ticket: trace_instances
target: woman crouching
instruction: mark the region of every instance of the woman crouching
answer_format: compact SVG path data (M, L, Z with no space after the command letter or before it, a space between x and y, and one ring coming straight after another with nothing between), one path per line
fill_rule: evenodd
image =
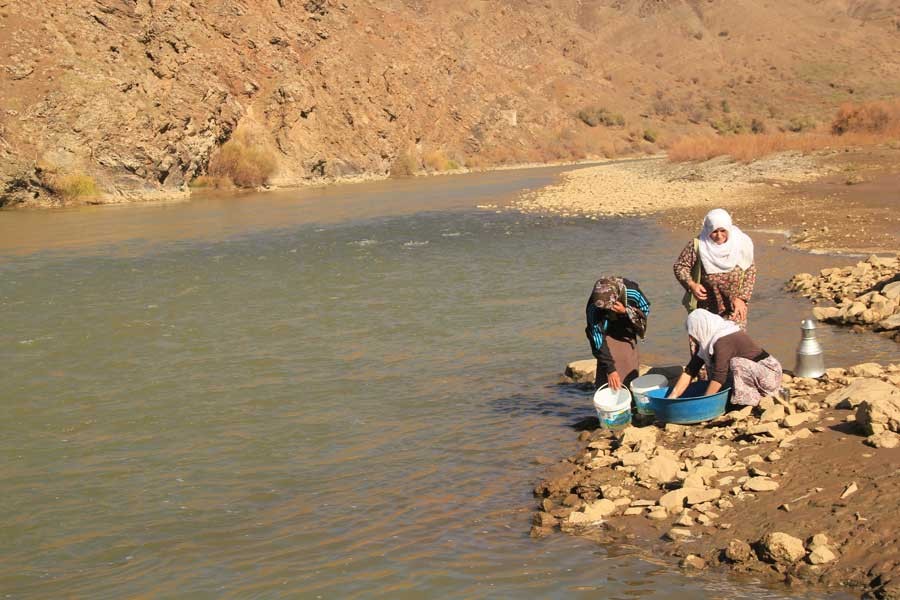
M778 394L782 386L782 368L778 360L771 356L734 322L723 318L704 309L697 309L689 314L686 321L688 335L696 346L696 351L668 397L679 398L705 363L710 377L705 395L713 395L729 385L733 387L732 404L756 406L762 397Z

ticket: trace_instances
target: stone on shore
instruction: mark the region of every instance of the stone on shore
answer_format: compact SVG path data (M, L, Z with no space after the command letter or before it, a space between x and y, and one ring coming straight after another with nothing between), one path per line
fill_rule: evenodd
M657 455L646 462L638 466L635 474L641 481L655 481L659 483L669 483L676 480L679 469L679 465L677 461L665 455Z
M770 562L776 563L791 564L800 560L806 556L806 550L802 541L799 539L782 532L774 532L765 536L761 544L763 558Z
M642 452L629 452L621 456L621 461L623 466L637 466L646 462L647 462L648 458L646 454Z
M807 558L811 564L816 565L824 564L835 560L836 556L828 545L828 539L826 535L821 533L812 536L808 544L809 554Z
M760 417L760 422L764 423L771 422L775 422L779 421L785 417L785 411L784 407L780 405L776 405L764 411Z
M883 431L877 434L870 435L864 442L868 445L877 448L885 448L887 449L900 447L900 434L890 431Z
M627 426L622 433L621 444L632 448L639 447L641 451L646 452L650 450L656 445L657 431L656 427L641 427Z
M685 489L681 488L669 492L663 495L658 501L660 506L664 508L670 513L674 513L683 508L687 493Z
M565 375L570 378L576 383L593 383L596 376L596 359L590 359L588 360L580 360L571 362L566 366Z
M665 538L671 541L679 541L688 539L694 536L693 535L692 532L688 529L677 527L673 527L665 534Z
M847 370L848 375L853 377L870 378L876 378L881 376L883 372L883 367L877 363L862 363L849 367Z
M826 545L822 545L814 548L809 554L808 559L811 564L816 565L824 564L835 560L836 556Z
M736 563L746 562L754 557L753 552L749 544L741 540L732 539L724 551L725 557L730 561Z
M706 561L702 558L692 554L690 554L681 560L680 565L683 568L687 568L692 569L701 570L706 568Z
M841 313L840 309L836 307L814 307L812 310L813 317L820 321L828 321L836 319L840 317Z
M797 413L791 414L784 417L781 422L782 426L792 428L810 420L815 416L809 412L799 412Z
M879 379L871 378L864 378L853 381L847 387L841 388L829 394L825 399L825 404L830 407L850 409L855 407L867 400L889 396L897 392L898 388Z
M900 313L896 313L891 316L878 322L877 329L887 331L892 331L900 328Z
M779 484L767 477L752 477L743 484L743 489L746 491L760 492L767 491L773 491L779 488Z
M657 506L650 509L647 515L647 517L653 520L663 520L668 518L668 510L661 506Z
M856 421L868 434L878 434L885 431L900 432L900 389L890 384L876 380L883 384L874 392L857 406Z
M588 524L602 521L604 518L615 513L618 509L615 503L608 499L601 499L589 504L586 504L580 512L574 512L569 515L568 520L570 524Z

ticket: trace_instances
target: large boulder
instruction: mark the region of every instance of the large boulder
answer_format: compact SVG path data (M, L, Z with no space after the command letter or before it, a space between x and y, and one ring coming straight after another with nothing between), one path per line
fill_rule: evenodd
M889 384L884 384L892 389L873 396L859 404L856 414L856 422L869 434L879 434L887 431L900 432L900 389Z
M648 427L640 427L628 426L622 431L621 445L634 448L638 448L642 451L648 451L655 447L657 438L657 428L652 426Z
M890 431L883 431L879 433L871 435L865 440L865 443L876 448L895 448L900 447L900 434Z
M751 560L753 557L753 553L749 544L741 540L732 539L724 551L725 557L730 561L736 563L745 562Z
M588 360L580 360L571 362L566 366L565 375L570 378L576 383L594 383L596 375L596 359L590 359Z
M820 321L827 321L838 318L841 313L840 309L836 307L814 307L812 311L813 317Z
M896 313L891 316L885 319L881 320L878 324L878 329L887 331L891 331L896 329L900 329L900 313Z
M774 532L765 536L761 543L762 553L762 557L769 562L787 564L791 564L800 560L806 556L806 551L803 541L799 539L782 532Z
M864 401L883 397L897 392L898 388L877 378L862 378L854 381L848 386L836 390L828 395L825 399L825 403L830 407L844 408L848 409L857 407Z
M570 524L574 524L585 525L602 521L606 517L615 513L618 509L615 503L608 499L600 499L583 507L582 511L570 513L568 520Z
M900 299L900 281L895 281L883 287L881 291L882 295L889 299L897 300Z
M881 376L884 370L880 364L872 362L867 363L863 363L852 366L847 369L847 374L853 377L870 378L877 378Z
M662 454L654 457L645 463L639 465L635 473L638 478L642 481L655 481L659 483L669 483L675 481L680 470L678 461L668 456Z

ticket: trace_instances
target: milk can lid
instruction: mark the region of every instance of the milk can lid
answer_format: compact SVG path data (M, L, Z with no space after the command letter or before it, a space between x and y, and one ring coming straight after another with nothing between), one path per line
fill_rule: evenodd
M801 322L801 327L802 329L807 330L816 329L815 321L812 319L806 319Z

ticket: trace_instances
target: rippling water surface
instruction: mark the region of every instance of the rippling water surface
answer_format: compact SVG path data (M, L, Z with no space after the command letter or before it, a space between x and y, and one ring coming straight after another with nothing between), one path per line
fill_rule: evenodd
M687 238L644 220L571 220L477 210L475 204L505 200L518 189L548 182L555 170L534 170L201 200L187 204L29 213L0 213L0 394L5 408L0 430L4 480L0 589L7 597L242 597L405 597L777 598L787 593L713 575L688 578L669 566L643 560L627 548L605 547L562 535L536 541L528 537L539 456L558 458L574 449L572 425L592 412L587 393L555 384L566 362L590 356L583 334L583 304L596 276L619 272L639 280L654 303L644 362L678 364L686 347L671 264ZM835 264L835 259L788 254L775 236L756 234L761 275L750 330L789 366L807 305L782 294L780 285L792 272ZM821 335L833 365L890 357L896 348L877 339L824 328Z

